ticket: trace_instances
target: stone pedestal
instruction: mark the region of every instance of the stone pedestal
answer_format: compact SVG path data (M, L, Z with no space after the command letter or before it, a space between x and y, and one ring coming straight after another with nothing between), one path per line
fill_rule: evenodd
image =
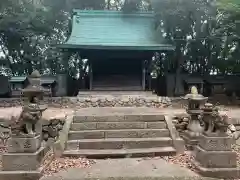
M196 169L201 175L210 177L221 178L239 178L240 172L238 168L237 167L237 154L231 150L231 146L233 142L232 138L225 135L220 135L217 133L207 134L203 133L199 138L199 142L194 151L195 160L192 162Z
M39 135L32 137L20 137L22 136L16 137L11 137L8 142L8 152L2 156L2 170L0 173L0 179L3 180L12 180L16 179L21 180L37 180L41 177L41 173L40 166L45 154L44 149L44 147L41 147L41 137L42 136Z
M7 153L2 156L2 163L3 167L2 170L5 171L37 171L39 168L42 160L44 156L44 148L42 147L34 153Z
M8 141L8 153L34 153L39 150L39 149L41 145L41 137L42 136L38 135L34 137L11 137Z

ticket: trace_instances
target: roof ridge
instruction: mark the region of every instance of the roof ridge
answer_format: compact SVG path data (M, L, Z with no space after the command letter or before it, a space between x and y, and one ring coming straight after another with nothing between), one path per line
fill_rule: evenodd
M103 15L117 15L121 14L122 15L127 15L125 16L129 15L134 16L138 15L145 16L149 16L153 17L154 16L154 12L153 11L145 12L139 12L141 11L129 13L121 11L109 10L87 10L73 9L73 13L84 15L98 15L96 14Z

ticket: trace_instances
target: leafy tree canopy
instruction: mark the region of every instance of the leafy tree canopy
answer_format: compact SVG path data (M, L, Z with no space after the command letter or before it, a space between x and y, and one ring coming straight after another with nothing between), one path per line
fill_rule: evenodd
M43 73L51 73L68 72L73 75L86 70L86 64L81 59L81 55L71 52L60 52L60 50L54 48L54 44L65 41L70 32L71 11L73 8L86 9L101 9L130 11L144 11L155 10L157 23L156 26L159 32L159 36L163 36L170 41L175 44L177 48L174 54L163 54L156 56L155 70L159 73L166 71L181 72L186 72L199 74L208 74L213 71L220 73L231 73L240 72L239 63L240 51L239 45L240 29L239 25L240 15L240 0L234 0L155 0L56 0L5 0L0 2L0 49L4 55L4 59L0 60L2 65L11 69L13 75L30 73L34 69L38 69Z

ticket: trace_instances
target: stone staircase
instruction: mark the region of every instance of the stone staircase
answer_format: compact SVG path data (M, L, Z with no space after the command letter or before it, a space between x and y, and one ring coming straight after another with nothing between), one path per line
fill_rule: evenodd
M137 113L131 112L131 108L111 108L108 110L118 109L122 112L112 112L106 113L108 108L96 108L91 115L86 115L83 110L75 113L68 136L68 139L63 156L75 156L79 157L82 156L90 158L113 158L130 157L153 156L175 155L177 151L174 145L173 137L171 134L172 130L169 132L169 123L166 123L165 116L160 114L146 113ZM138 111L145 108L136 108Z
M109 76L100 77L96 78L96 76L93 80L92 85L92 90L95 90L100 91L102 90L107 91L105 90L112 91L138 91L142 90L141 79L141 77L128 75L107 75Z

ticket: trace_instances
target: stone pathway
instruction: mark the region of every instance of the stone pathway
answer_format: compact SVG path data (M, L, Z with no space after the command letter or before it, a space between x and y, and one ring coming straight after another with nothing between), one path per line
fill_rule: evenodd
M89 168L71 168L65 171L60 172L52 176L46 177L41 178L41 180L110 180L108 179L115 180L165 180L209 180L213 178L205 178L201 177L197 174L188 169L179 166L174 164L169 163L159 157L160 158L144 158L138 159L130 158L120 159L116 159L96 160L96 164L93 165Z

